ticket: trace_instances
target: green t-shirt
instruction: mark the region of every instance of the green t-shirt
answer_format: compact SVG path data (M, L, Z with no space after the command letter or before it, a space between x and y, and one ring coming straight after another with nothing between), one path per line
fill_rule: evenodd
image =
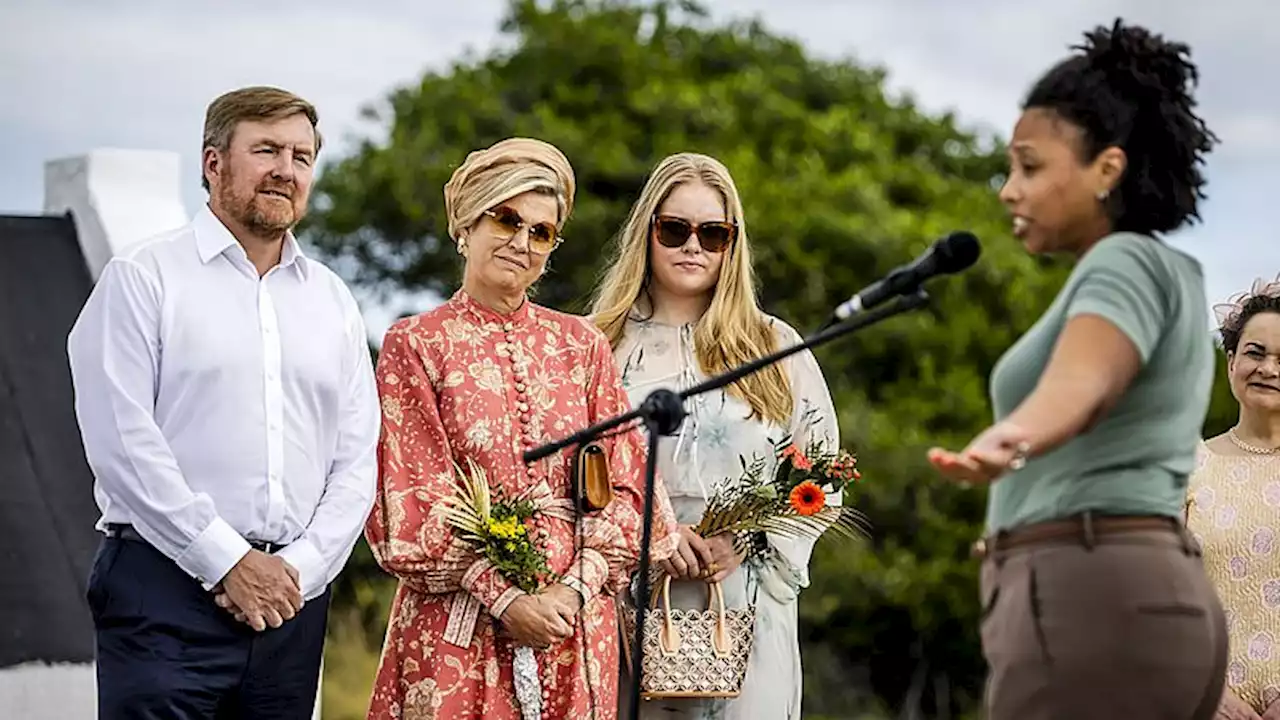
M1132 340L1141 355L1142 368L1113 408L1093 427L1054 450L1029 461L1021 471L1009 473L992 486L986 521L990 532L1068 516L1088 510L1109 514L1149 514L1179 517L1211 393L1215 365L1202 272L1198 261L1152 238L1130 233L1116 233L1100 241L1084 255L1049 309L999 360L991 375L991 394L996 420L1009 416L1034 390L1068 319L1080 315L1096 315L1108 320Z

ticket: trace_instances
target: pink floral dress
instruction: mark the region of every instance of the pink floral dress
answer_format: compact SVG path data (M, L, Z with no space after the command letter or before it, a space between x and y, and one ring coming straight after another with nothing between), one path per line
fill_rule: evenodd
M570 494L571 455L568 450L527 466L520 457L524 451L631 408L606 338L585 320L528 303L511 315L496 314L460 291L439 308L395 323L386 334L376 368L382 408L379 489L365 532L379 565L400 579L371 700L369 718L506 720L520 717L511 671L514 641L501 634L497 618L522 593L454 533L432 509L455 490L453 462L475 461L505 494L531 498L540 508L531 535L563 582L589 597L573 637L538 654L544 718L615 718L619 661L614 597L638 564L646 439L638 429L604 440L615 497L609 507L585 521L582 553L575 553L575 526ZM653 557L668 557L678 540L674 517L660 485L655 510Z

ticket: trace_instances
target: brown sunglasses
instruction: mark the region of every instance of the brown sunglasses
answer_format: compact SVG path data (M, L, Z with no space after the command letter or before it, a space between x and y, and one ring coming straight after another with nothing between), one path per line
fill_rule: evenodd
M737 237L737 227L735 223L719 221L709 221L695 225L689 221L678 217L655 215L653 221L653 232L660 245L671 248L678 248L685 244L692 233L696 233L698 241L703 250L712 253L724 252Z
M530 251L539 254L547 254L556 249L563 240L558 234L555 225L549 222L542 222L529 225L519 213L510 207L502 206L495 209L485 210L482 214L492 219L500 228L499 235L508 241L523 229L528 228L529 246Z

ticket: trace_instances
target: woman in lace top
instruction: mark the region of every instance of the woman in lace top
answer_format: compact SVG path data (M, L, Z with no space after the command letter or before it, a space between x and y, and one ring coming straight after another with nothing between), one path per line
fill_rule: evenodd
M744 463L760 457L773 466L774 444L789 436L802 448L817 440L833 448L839 443L835 413L825 380L813 355L806 350L728 387L687 401L688 414L677 435L659 441L659 470L682 530L679 551L660 566L672 579L671 606L704 609L707 601L706 582L721 582L728 607L755 602L757 613L754 644L741 695L733 699L656 699L643 703L641 716L706 720L713 718L780 720L799 718L802 680L797 629L797 595L808 583L808 565L814 540L760 536L754 542L763 552L744 565L729 536L699 537L689 528L697 524L716 483L741 476ZM760 310L755 296L750 254L739 195L726 167L711 157L680 153L663 160L652 173L619 237L617 255L603 278L593 309L593 319L611 340L626 389L634 405L658 388L682 389L739 364L801 340L794 329Z
M1205 567L1220 596L1227 619L1230 650L1227 683L1218 716L1226 720L1280 720L1280 544L1276 535L1280 532L1280 281L1268 285L1258 282L1251 291L1217 308L1231 391L1239 403L1239 421L1233 428L1203 444L1189 488L1187 523L1203 547Z

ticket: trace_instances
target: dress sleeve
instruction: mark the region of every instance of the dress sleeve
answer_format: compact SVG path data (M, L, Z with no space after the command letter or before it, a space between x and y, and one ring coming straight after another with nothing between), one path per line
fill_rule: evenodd
M366 538L379 565L417 591L428 594L445 594L464 590L478 599L497 618L523 592L507 580L467 542L457 537L441 517L432 511L456 488L449 437L438 411L437 397L427 369L431 359L420 336L402 321L388 331L378 358L376 376L381 406L381 431L378 449L378 485L372 510L365 525Z
M588 515L584 521L584 548L573 564L564 582L588 598L600 592L613 595L626 586L639 563L643 526L645 471L647 440L643 430L638 427L602 440L608 457L609 475L614 492L614 500L597 515ZM631 407L607 339L598 333L591 352L587 399L590 422L595 423L629 411ZM667 558L674 552L678 538L678 526L660 475L655 483L650 559L654 562Z
M792 441L800 448L805 449L815 444L833 450L839 447L840 439L836 413L829 389L815 356L807 349L794 355L786 361L793 397L793 411L789 431ZM764 587L784 602L794 598L796 593L809 584L809 562L817 538L805 534L781 536L773 533L767 533L768 542L778 553L777 561L771 569L778 577L764 581ZM783 346L798 343L801 339L794 329L783 325L780 334ZM841 492L827 494L826 503L833 507L842 505Z

